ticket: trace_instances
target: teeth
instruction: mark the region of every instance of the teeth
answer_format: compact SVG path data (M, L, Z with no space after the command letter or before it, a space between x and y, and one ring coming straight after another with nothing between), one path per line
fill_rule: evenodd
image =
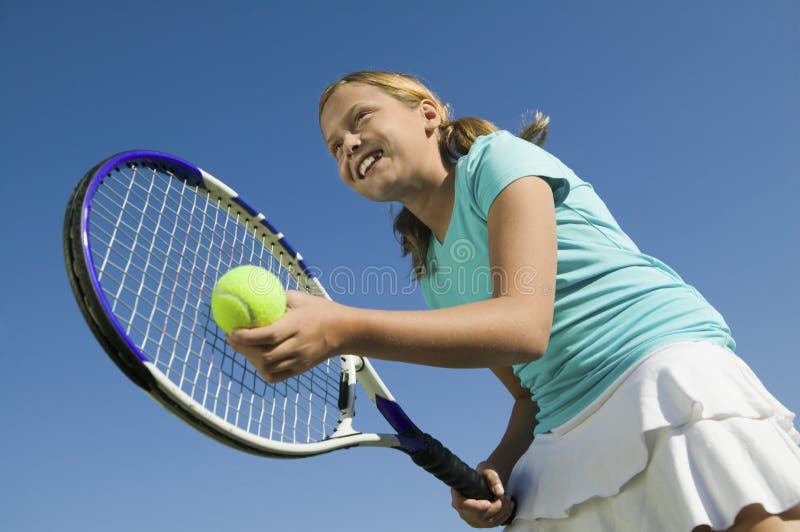
M365 159L361 164L359 168L359 175L363 178L365 174L371 165L381 157L382 152L376 152Z

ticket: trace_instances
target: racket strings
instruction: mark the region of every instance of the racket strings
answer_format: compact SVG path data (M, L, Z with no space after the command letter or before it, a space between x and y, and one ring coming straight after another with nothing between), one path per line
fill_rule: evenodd
M276 242L277 237L255 227L254 223L228 205L218 203L210 194L160 171L134 166L118 169L107 176L91 202L90 244L98 278L114 315L137 346L164 375L196 403L231 424L255 436L283 442L299 443L319 441L331 435L338 424L339 364L330 360L295 378L273 385L262 380L242 355L234 352L210 316L210 295L217 278L239 264L257 264L277 274L286 288L316 292L292 257Z

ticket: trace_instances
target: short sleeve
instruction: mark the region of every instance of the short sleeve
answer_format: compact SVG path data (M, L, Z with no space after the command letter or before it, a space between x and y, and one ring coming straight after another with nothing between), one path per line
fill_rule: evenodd
M459 165L464 171L473 195L479 209L484 216L488 216L489 209L496 198L508 185L520 178L528 176L538 176L546 180L552 189L555 205L559 206L569 194L570 184L567 176L572 173L561 161L538 146L506 131L498 131L490 135L479 137L475 142L467 155L459 160Z

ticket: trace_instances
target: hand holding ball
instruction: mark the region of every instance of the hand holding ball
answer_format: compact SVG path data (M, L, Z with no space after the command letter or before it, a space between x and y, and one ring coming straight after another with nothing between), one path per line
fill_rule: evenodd
M286 307L286 294L279 278L264 268L251 265L246 265L231 269L220 278L214 287L211 299L211 309L213 317L219 327L226 333L238 328L250 328L268 325L284 315Z

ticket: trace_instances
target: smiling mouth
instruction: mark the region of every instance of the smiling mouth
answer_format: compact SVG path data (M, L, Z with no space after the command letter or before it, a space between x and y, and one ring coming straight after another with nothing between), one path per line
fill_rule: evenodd
M382 150L379 150L368 155L361 163L358 169L358 174L361 179L364 179L366 176L380 159L382 158L383 154Z

